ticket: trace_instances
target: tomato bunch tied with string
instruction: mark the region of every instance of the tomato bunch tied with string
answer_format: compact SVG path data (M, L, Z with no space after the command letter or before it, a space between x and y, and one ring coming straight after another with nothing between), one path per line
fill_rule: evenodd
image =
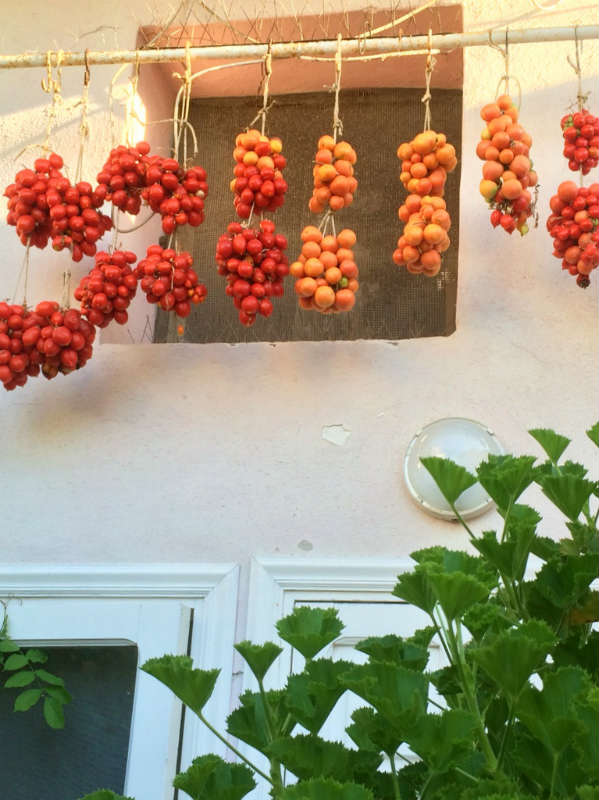
M237 215L242 219L249 219L253 211L259 214L265 211L273 212L283 205L284 197L288 187L282 173L288 161L282 154L283 144L279 137L270 138L256 129L251 128L237 135L233 155L236 162L230 188L234 195L234 204Z
M392 257L395 264L406 267L408 272L433 277L439 273L442 264L441 255L451 246L448 232L451 226L451 219L443 197L448 173L452 172L457 164L456 148L447 141L447 135L426 129L407 143L402 143L396 152L401 162L400 180L410 194L398 210L399 219L405 225Z
M332 211L338 211L352 204L358 184L354 174L354 166L357 161L357 153L348 141L336 142L333 136L325 135L319 139L313 167L314 186L312 196L309 202L309 210L313 213L321 213L328 209Z
M538 177L530 157L532 137L519 123L519 112L509 95L503 94L495 101L484 106L479 113L486 124L476 149L477 156L484 161L479 191L491 208L490 220L493 227L501 227L510 235L516 230L523 236L529 231L527 220L534 214L534 204L531 189L537 185Z
M586 176L599 162L599 117L592 114L586 109L581 107L577 112L563 116L560 123L563 134L564 142L563 154L568 161L568 166L570 170L575 172L579 171Z
M586 187L577 185L571 180L560 183L556 194L550 200L551 214L547 221L547 229L553 239L553 255L562 260L562 269L575 276L577 285L582 288L587 288L590 283L590 275L599 265L599 182Z
M323 313L337 313L351 310L355 304L355 295L359 287L359 273L352 250L357 240L355 232L350 229L343 229L337 234L324 235L317 226L307 226L302 230L301 239L303 244L300 256L290 267L290 271L295 280L295 291L298 296L300 307L305 310L314 310Z
M177 252L171 248L164 248L157 243L148 247L146 258L139 261L135 269L135 275L139 281L141 290L145 293L148 303L159 304L164 311L174 311L178 317L186 318L191 312L191 304L198 304L204 302L207 292L205 285L199 281L198 275L193 268L193 258L188 251Z

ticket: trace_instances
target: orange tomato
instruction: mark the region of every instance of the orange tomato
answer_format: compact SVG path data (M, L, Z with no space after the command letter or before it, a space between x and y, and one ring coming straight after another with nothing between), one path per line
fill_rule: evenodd
M335 291L329 286L322 285L317 288L314 294L314 303L319 308L328 308L335 303Z
M338 310L343 311L349 311L355 304L355 295L350 289L339 289L335 295L335 305Z
M301 241L305 243L309 241L314 242L321 242L322 238L322 234L320 230L315 226L310 225L305 227L302 231L301 236Z
M304 270L306 275L311 278L316 278L323 274L324 270L324 267L319 258L308 258L304 265Z
M307 259L311 259L318 258L321 253L321 248L317 241L309 240L304 243L302 247L301 252Z
M357 239L356 235L354 231L350 229L342 229L337 236L337 241L341 248L350 249L355 246Z
M333 151L335 146L335 142L333 138L329 135L324 135L319 138L318 143L318 150L325 149Z
M332 266L326 270L325 275L326 280L329 284L334 285L340 281L342 277L342 273L340 269L336 266Z

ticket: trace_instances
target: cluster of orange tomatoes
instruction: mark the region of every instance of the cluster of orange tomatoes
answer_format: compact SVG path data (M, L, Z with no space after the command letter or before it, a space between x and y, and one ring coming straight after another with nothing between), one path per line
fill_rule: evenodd
M399 208L398 216L405 226L392 257L396 265L404 265L410 273L433 277L439 272L441 265L441 255L450 245L448 233L451 221L443 196L448 173L454 170L457 164L455 148L448 143L445 135L431 130L418 134L410 143L402 143L396 152L402 163L400 179L409 193L403 205Z

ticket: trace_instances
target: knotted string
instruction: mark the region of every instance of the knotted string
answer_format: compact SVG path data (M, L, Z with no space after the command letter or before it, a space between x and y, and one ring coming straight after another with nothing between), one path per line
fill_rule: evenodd
M432 29L429 27L428 36L428 51L425 70L425 92L421 100L425 105L424 125L423 130L431 130L431 119L430 102L432 98L430 88L433 72L436 62L432 54Z

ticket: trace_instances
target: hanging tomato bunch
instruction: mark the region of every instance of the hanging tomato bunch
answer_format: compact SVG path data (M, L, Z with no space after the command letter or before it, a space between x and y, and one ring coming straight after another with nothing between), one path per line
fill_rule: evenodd
M315 163L313 168L314 184L313 195L309 202L309 210L313 213L319 214L329 208L333 211L337 211L352 204L358 182L354 175L354 166L357 160L356 152L348 142L344 141L336 143L332 136L326 135L319 139L317 152L314 159Z
M447 174L455 169L457 162L455 148L447 142L445 134L427 130L417 135L410 143L402 143L397 150L397 156L402 161L400 179L410 194L398 211L398 216L405 226L393 255L393 261L398 265L404 265L410 273L434 277L441 269L441 254L451 245L448 233L452 222L443 198Z
M290 272L296 280L295 290L299 298L299 306L306 310L315 310L324 313L347 311L351 310L355 304L355 294L359 288L357 267L352 249L356 243L356 235L351 229L343 229L338 235L332 234L324 236L320 230L314 226L307 226L302 232L301 237L303 244L301 253L297 261L291 265Z
M85 255L93 256L96 251L96 243L112 225L111 219L95 210L102 205L103 199L93 191L91 184L82 181L73 186L62 173L63 158L55 153L51 153L48 158L39 158L34 161L34 169L23 169L16 174L14 183L8 186L3 194L9 198L6 222L15 227L23 245L29 244L42 249L46 247L50 239L55 250L69 249L73 260L77 262Z
M136 255L130 251L124 252L116 250L111 253L103 252L98 253L95 258L95 266L87 275L83 277L74 292L75 299L81 302L81 313L96 327L104 328L113 320L122 325L127 323L128 317L127 309L137 290L137 278L131 268L136 260Z
M237 215L243 219L249 219L253 209L258 213L265 211L273 212L282 205L288 186L281 173L287 162L282 153L282 140L277 137L270 138L254 128L236 136L233 154L236 163L234 170L234 177L229 188L234 192L234 203Z
M60 309L59 303L45 301L38 304L33 312L22 305L0 303L0 379L5 389L10 390L24 385L29 377L37 376L41 370L46 378L52 379L60 372L65 375L84 366L92 354L92 346L95 336L95 329L88 321L82 318L80 312L74 309Z
M568 161L569 169L573 171L581 171L583 175L588 174L591 169L596 167L599 162L599 117L591 114L586 108L582 108L573 114L566 114L561 120L561 125L564 141L564 147L563 154Z
M268 318L273 310L272 297L284 295L283 279L289 272L288 260L285 251L287 247L287 238L275 232L275 224L269 220L261 220L258 229L244 227L239 223L233 222L228 225L227 232L219 237L216 250L216 261L220 275L226 276L227 281L226 294L232 297L235 306L238 310L240 322L247 327L254 324L257 314Z
M207 290L204 284L200 283L197 274L192 268L193 260L191 255L185 251L178 253L173 249L154 244L147 248L147 257L139 262L135 270L135 274L149 303L158 304L165 311L174 310L179 317L187 317L191 311L191 303L196 304L202 303L206 298Z
M537 185L538 179L529 156L532 138L518 122L519 113L510 96L503 94L495 101L484 106L480 113L483 120L487 123L476 149L477 156L486 163L483 166L483 178L480 184L480 192L492 210L490 218L493 227L501 226L510 235L517 229L521 235L525 235L529 229L526 221L533 213L533 200L530 189Z
M552 213L547 221L547 229L553 239L554 250L553 255L562 260L562 268L574 276L579 287L585 288L589 285L591 273L599 263L599 184L595 183L588 187L577 187L573 181L565 181L559 185L557 193L551 198L550 205Z

